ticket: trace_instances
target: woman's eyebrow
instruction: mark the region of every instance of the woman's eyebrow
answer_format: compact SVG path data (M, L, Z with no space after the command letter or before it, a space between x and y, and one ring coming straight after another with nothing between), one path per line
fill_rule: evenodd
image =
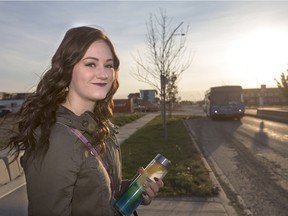
M99 58L93 57L88 57L90 56L83 58L83 60L90 60L91 59L92 60L99 61ZM107 59L106 62L108 62L112 61L113 63L113 59Z
M83 60L87 60L91 59L94 60L99 61L99 59L95 57L86 57L84 58L83 59Z

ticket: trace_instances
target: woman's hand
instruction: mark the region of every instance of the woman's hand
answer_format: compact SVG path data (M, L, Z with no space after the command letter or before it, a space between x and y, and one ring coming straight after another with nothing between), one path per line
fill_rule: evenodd
M144 199L142 203L144 205L149 205L154 198L157 194L160 188L164 186L163 180L155 178L154 181L149 178L147 178L143 185L145 191L142 196L143 196ZM144 172L144 168L142 167L138 169L138 173L141 174L145 173Z

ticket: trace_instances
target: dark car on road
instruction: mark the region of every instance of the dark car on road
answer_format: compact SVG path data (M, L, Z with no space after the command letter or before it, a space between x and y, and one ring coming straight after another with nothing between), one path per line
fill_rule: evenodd
M4 105L0 105L0 117L2 117L12 112L11 111L11 110L5 106Z

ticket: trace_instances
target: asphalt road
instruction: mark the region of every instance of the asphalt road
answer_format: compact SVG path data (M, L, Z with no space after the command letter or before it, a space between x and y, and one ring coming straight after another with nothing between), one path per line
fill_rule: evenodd
M280 123L249 117L245 117L240 121L212 121L205 117L186 120L195 137L194 137L198 145L214 170L221 184L229 198L235 205L239 215L284 216L288 216L288 133L287 124Z
M28 204L26 192L26 185L24 185L12 192L5 196L0 199L0 216L27 216L28 214L28 210L27 208Z

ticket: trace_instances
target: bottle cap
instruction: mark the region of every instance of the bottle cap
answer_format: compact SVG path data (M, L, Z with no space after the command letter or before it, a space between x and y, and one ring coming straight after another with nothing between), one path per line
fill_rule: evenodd
M156 162L157 161L165 167L166 167L167 170L171 168L172 164L171 161L166 158L162 155L161 154L157 154L155 158Z

